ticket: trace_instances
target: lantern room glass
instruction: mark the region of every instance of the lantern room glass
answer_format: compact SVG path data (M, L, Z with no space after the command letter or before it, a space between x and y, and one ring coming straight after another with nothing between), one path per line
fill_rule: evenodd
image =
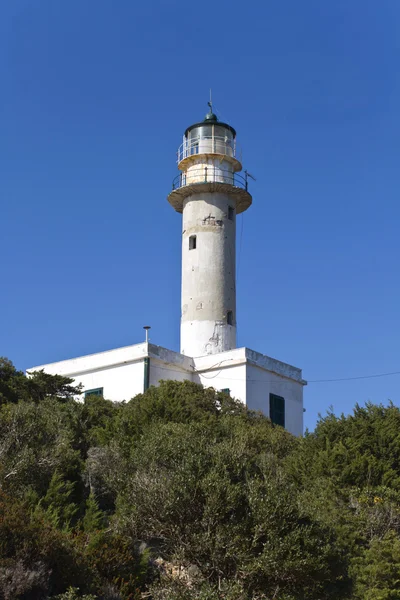
M201 153L208 154L220 154L231 157L235 157L235 138L232 131L222 125L216 124L208 124L204 123L192 128L187 134L183 147L183 151L179 158L182 159L192 155Z

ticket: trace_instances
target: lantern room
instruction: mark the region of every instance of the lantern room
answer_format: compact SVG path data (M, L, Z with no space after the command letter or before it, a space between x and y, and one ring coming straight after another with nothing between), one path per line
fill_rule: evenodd
M196 123L187 128L184 135L183 142L179 148L178 153L178 166L180 170L186 170L188 163L199 154L206 155L216 155L230 162L235 172L240 171L242 167L237 157L236 140L236 132L234 128L227 124L219 121L217 116L212 111L210 106L210 111L201 123Z

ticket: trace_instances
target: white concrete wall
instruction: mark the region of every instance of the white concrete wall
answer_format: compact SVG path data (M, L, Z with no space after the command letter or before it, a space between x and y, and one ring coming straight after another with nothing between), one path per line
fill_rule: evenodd
M83 383L84 391L103 387L103 394L105 398L117 402L124 401L129 401L131 398L144 391L144 361L142 360L132 363L104 369L100 369L94 372L74 375L75 384Z
M113 401L128 401L133 397L144 391L144 361L145 357L150 357L150 385L158 385L160 380L174 380L181 381L192 378L193 371L191 358L179 354L152 344L143 343L135 345L58 362L31 368L28 372L43 369L46 373L63 375L74 379L75 384L82 384L85 391L99 388L103 388L104 397ZM80 398L84 399L84 393Z
M230 390L230 395L246 404L246 367L245 363L240 365L235 365L223 368L221 370L215 369L208 372L195 375L195 381L202 384L205 387L212 387L217 390L228 389Z
M217 355L210 355L192 359L195 368L194 381L200 383L206 387L213 387L218 390L229 388L232 397L241 400L245 405L246 401L246 348L240 348L224 352Z
M234 209L233 220L228 219L229 206L235 209L235 200L226 193L212 193L194 194L184 201L183 216L182 261L182 280L181 353L190 356L198 356L219 353L236 347L236 289L235 285L236 231L236 213ZM189 244L189 237L196 235L196 248L191 250ZM233 325L227 325L227 311L232 311Z
M243 402L250 410L259 411L269 417L269 398L270 392L285 398L285 428L294 435L299 436L303 434L303 385L295 381L286 379L280 376L249 364L226 366L220 370L216 369L200 374L195 374L195 379L205 387L213 387L218 390L229 388L231 396Z
M181 335L182 351L187 355L186 348L195 356L202 356L209 354L219 353L236 347L236 327L227 325L225 318L221 320L182 320L181 325Z
M179 366L165 363L157 359L151 358L150 361L150 385L154 386L158 385L160 380L172 380L181 381L188 380L192 381L192 374L180 368Z
M232 162L227 160L221 160L220 157L213 157L209 155L201 155L193 157L183 176L184 185L206 181L209 182L216 182L227 183L233 185L233 176L234 172Z
M303 385L299 382L288 379L254 365L248 364L246 370L247 381L246 398L247 407L252 410L260 411L269 417L269 394L272 393L285 398L285 428L294 435L299 436L303 434Z
M285 399L285 425L287 430L298 436L303 434L303 389L305 382L302 378L301 370L295 367L246 348L239 348L216 355L200 357L193 360L196 369L195 380L201 383L206 387L213 387L217 389L229 388L231 395L246 404L249 409L261 412L269 417L269 394L271 393L281 396Z
M73 378L76 384L82 383L84 391L103 387L104 397L114 401L130 400L133 396L143 392L144 382L144 358L147 354L147 344L144 343L112 350L31 368L28 372L44 369L46 373L57 374Z

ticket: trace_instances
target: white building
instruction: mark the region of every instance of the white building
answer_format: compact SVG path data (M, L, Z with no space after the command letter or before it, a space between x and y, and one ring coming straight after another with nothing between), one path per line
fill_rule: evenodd
M115 401L128 400L162 380L188 380L200 383L207 387L226 390L253 410L260 410L278 424L283 425L296 436L303 433L303 387L305 383L300 369L245 348L236 348L236 215L246 210L253 202L248 190L247 171L244 177L238 174L243 168L236 155L236 131L230 126L219 121L210 109L203 122L195 124L187 129L178 152L178 167L180 172L168 197L170 204L183 215L182 247L181 348L179 353L159 347L148 342L32 368L29 372L42 369L49 373L67 376L82 384L86 394L95 393Z

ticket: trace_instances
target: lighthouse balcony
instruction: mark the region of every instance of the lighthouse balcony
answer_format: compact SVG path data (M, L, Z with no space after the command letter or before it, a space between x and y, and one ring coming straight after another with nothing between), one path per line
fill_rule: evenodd
M248 191L248 177L246 171L244 176L238 174L212 165L190 168L187 172L179 174L173 181L172 190L167 199L177 212L182 212L184 199L194 194L219 192L227 194L233 197L236 201L236 212L239 213L247 209L252 203L252 198Z
M241 188L247 191L248 187L248 182L247 173L243 176L237 173L211 165L195 168L191 168L187 172L181 173L174 178L172 186L173 190L190 185L204 183L224 183Z

